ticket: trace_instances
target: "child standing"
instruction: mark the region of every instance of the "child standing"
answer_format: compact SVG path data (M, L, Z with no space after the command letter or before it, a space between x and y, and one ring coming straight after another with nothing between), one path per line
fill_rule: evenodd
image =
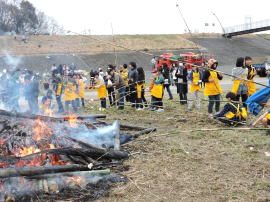
M137 106L136 105L137 109L138 110L142 110L143 108L143 102L146 103L145 94L144 96L145 92L145 75L144 71L142 67L138 67L137 70L138 74L137 89L137 102L136 100Z
M95 89L97 89L98 96L100 100L101 104L101 106L100 111L104 111L106 108L106 102L107 92L105 82L102 76L100 75L96 72L95 75Z
M199 110L200 110L200 94L202 82L202 74L199 70L199 67L195 66L191 69L193 70L190 72L188 77L190 82L191 82L190 89L190 99L188 107L188 110L192 110L193 104L195 99L196 105L196 109Z
M151 90L152 104L151 104L153 109L159 111L157 112L161 112L164 111L162 99L163 99L163 88L164 78L162 74L162 68L157 69L159 70L154 70L153 73L155 73L155 78L153 80L153 86Z
M45 96L42 97L42 102L41 100L42 107L41 105L42 110L45 115L52 115L52 90L48 90Z

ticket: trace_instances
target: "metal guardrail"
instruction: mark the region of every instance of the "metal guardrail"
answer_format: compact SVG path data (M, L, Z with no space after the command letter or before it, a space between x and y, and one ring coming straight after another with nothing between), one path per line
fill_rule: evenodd
M224 30L226 34L231 33L244 31L254 29L263 28L261 27L266 27L270 26L270 19L266 19L268 20L257 21L252 23L248 23L234 26L224 28Z

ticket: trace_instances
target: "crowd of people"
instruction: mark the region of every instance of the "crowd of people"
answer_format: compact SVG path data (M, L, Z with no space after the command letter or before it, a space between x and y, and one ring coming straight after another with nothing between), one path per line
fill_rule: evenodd
M164 111L163 102L165 90L168 94L169 100L175 99L171 87L176 85L176 90L180 100L180 105L186 105L186 111L197 110L201 110L201 101L202 91L204 96L208 96L209 101L207 110L210 118L215 118L226 124L236 125L241 122L246 120L247 116L247 107L246 102L249 97L256 92L256 87L253 81L256 75L256 71L252 64L252 58L248 56L244 58L238 58L232 73L233 79L233 83L231 91L226 96L228 102L221 111L220 107L222 100L222 88L219 81L223 79L222 73L216 70L218 66L218 62L214 59L209 60L205 69L199 66L193 65L192 69L187 69L185 65L180 62L169 67L165 62L159 68L153 65L152 76L150 80L146 82L146 76L143 67L137 67L136 62L131 62L118 67L110 65L105 69L100 68L96 71L90 70L90 82L87 82L82 72L77 71L75 64L67 65L53 65L51 69L51 77L49 82L41 82L41 78L38 74L28 70L3 71L1 78L1 102L4 106L4 108L13 111L23 111L20 107L19 102L20 98L24 97L29 107L29 111L34 114L41 113L48 114L52 113L53 107L53 99L55 99L57 106L57 113L76 113L81 108L85 107L85 89L96 89L100 103L100 110L103 111L108 107L116 106L118 110L122 110L128 105L135 109L140 110L146 109L159 112ZM43 91L45 92L39 105L40 87L41 83L43 84ZM148 91L152 98L148 102L145 95ZM265 115L262 119L265 123Z

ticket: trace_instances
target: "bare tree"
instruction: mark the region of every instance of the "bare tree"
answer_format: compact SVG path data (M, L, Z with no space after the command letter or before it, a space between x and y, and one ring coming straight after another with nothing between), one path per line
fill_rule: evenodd
M33 4L26 0L0 0L0 30L3 32L10 32L14 31L19 34L25 33L32 34L63 34L63 27L58 24L53 18L47 17L44 13L37 11Z

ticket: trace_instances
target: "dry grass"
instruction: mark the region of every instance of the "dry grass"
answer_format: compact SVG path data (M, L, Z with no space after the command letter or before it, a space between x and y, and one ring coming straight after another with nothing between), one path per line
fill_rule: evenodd
M0 36L0 54L3 54L3 50L11 54L18 55L43 54L50 54L73 53L88 53L109 52L114 51L114 47L98 41L91 39L91 36L76 36L29 36L29 42L26 44L18 40L14 40L12 36ZM180 35L115 35L115 43L116 43L135 50L153 50L176 49L191 49L196 48L196 45L192 42L185 38ZM112 43L113 41L112 36L92 36L97 39ZM124 51L120 48L116 48L116 51Z
M134 124L147 127L157 127L158 131L140 138L126 147L135 153L125 163L131 166L130 170L124 173L129 179L128 184L122 184L112 190L108 197L102 199L99 201L216 201L270 201L270 168L269 157L265 156L264 152L270 151L270 137L265 135L265 131L225 131L185 133L179 131L202 128L222 128L224 126L215 121L208 118L205 112L197 112L187 113L183 107L180 107L178 103L166 101L165 105L166 109L164 113L151 112L147 111L135 111L128 107L123 111L119 112L114 109L108 109L106 112L108 120L112 121L117 119L126 124ZM98 113L97 110L98 105L92 104L88 106L87 111L93 113Z
M270 34L259 34L257 35L266 39L270 40Z

